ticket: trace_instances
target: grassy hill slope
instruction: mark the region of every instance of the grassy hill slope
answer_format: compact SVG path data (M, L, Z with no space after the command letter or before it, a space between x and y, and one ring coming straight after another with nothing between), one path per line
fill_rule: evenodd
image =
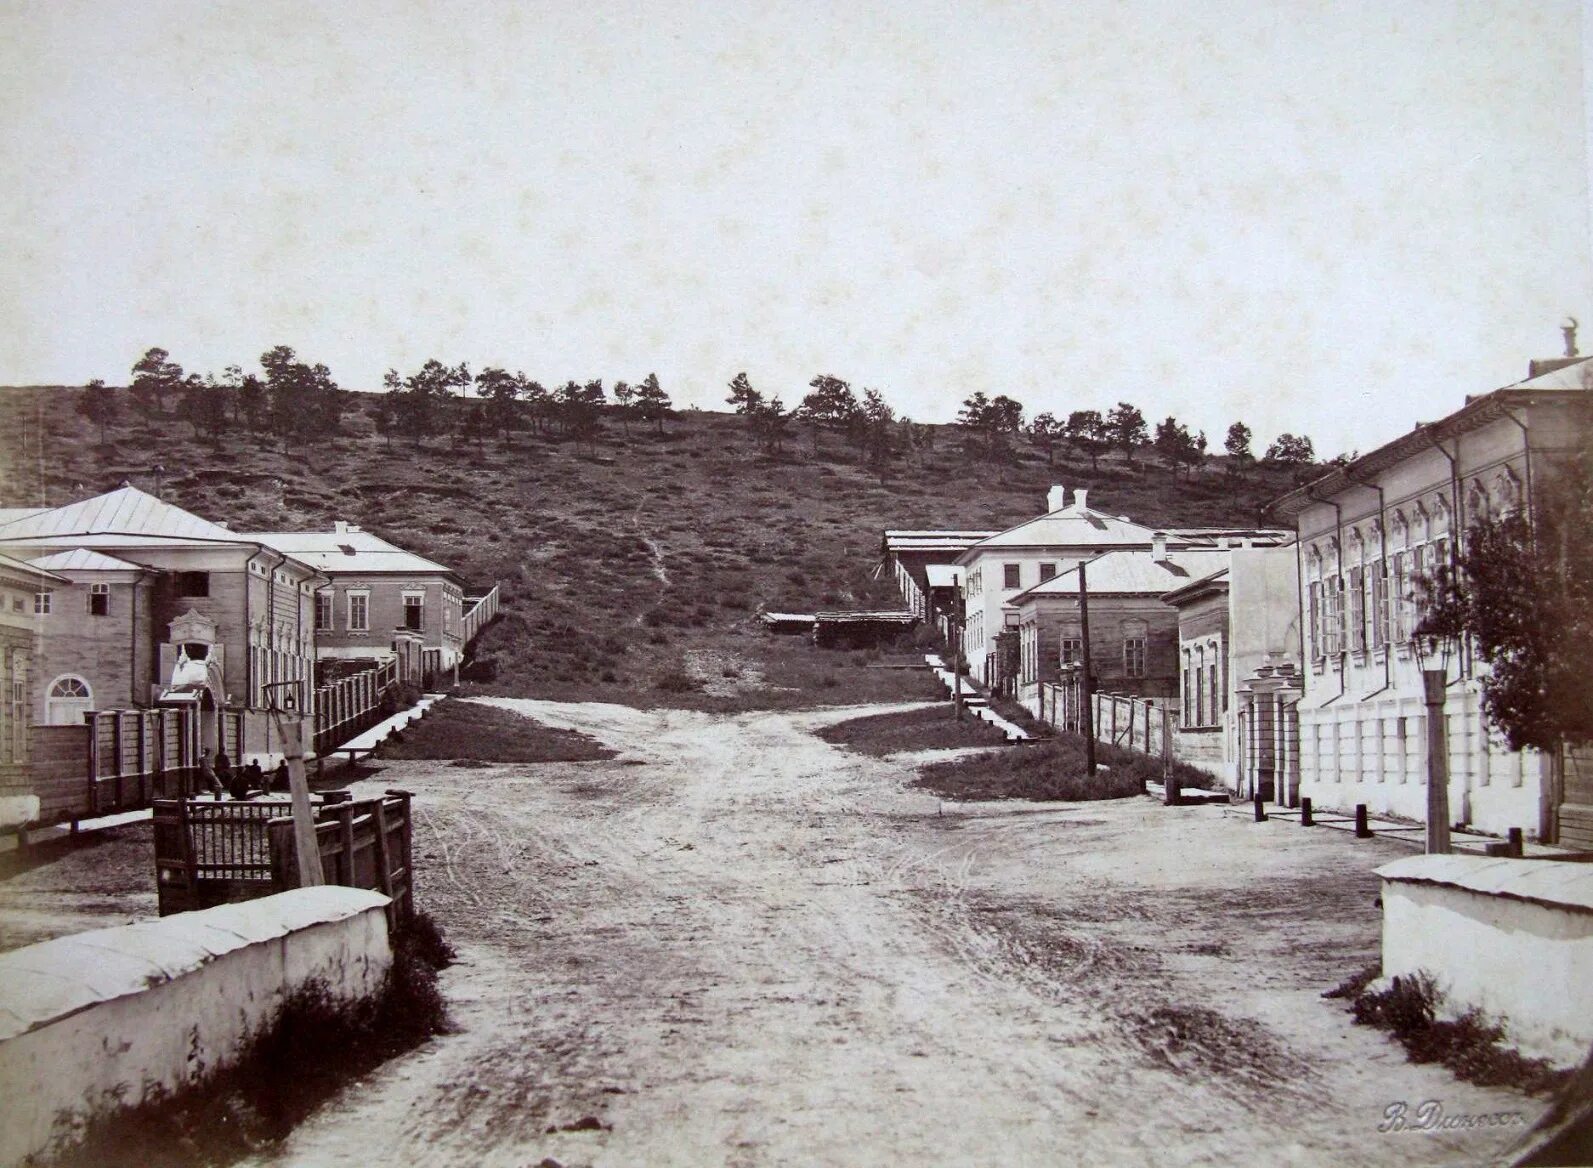
M456 447L445 437L419 447L375 433L372 395L348 393L342 432L307 448L280 451L272 438L240 430L214 442L175 417L152 427L126 410L105 436L75 413L76 388L0 389L0 506L57 505L129 482L240 531L325 527L342 518L456 568L474 590L502 583L505 614L477 644L478 672L499 693L699 701L761 693L760 704L823 700L827 688L849 697L897 696L901 684L838 684L835 670L856 655L822 653L761 633L753 616L758 607L793 610L896 602L890 581L876 577L881 530L887 527L1003 528L1040 513L1049 483L1090 488L1092 506L1154 524L1253 524L1290 483L1274 469L1254 468L1237 481L1214 464L1186 482L1141 455L1139 467L1103 457L1098 473L1059 452L1054 468L1032 449L1000 468L963 453L956 427L938 427L935 451L895 461L882 482L839 437L799 435L774 459L757 452L736 415L690 411L669 422L663 434L610 421L594 453L554 437L518 433L512 442Z

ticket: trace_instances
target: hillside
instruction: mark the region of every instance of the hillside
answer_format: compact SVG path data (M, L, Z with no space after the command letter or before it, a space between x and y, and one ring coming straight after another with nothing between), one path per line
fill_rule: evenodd
M1285 472L1259 466L1232 480L1216 460L1191 480L1177 479L1142 452L1137 467L1103 456L1098 472L1059 449L1054 468L1032 447L999 468L963 451L956 427L936 427L935 450L895 460L882 481L839 436L797 434L778 458L760 454L737 415L688 411L669 421L663 433L610 421L594 449L531 432L461 447L444 437L418 448L375 432L375 395L348 393L341 433L286 454L268 437L237 429L215 441L175 417L154 428L124 410L104 436L76 413L77 388L0 389L0 506L56 505L129 482L239 530L317 528L343 518L456 568L474 590L502 583L505 614L478 643L475 676L494 691L517 695L618 697L776 705L843 697L895 697L904 687L886 671L845 670L861 655L826 653L761 633L753 617L759 606L795 610L895 601L889 581L875 578L884 527L1003 528L1041 512L1049 483L1090 488L1092 505L1153 524L1250 525L1290 484Z

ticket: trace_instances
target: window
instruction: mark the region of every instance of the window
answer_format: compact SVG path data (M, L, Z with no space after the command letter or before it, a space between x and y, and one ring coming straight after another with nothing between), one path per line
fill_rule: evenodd
M38 615L47 615L52 612L53 592L46 590L34 592L34 613Z
M1039 567L1039 578L1042 583L1052 579L1057 575L1057 565L1054 563L1042 563Z
M1063 636L1060 642L1060 664L1080 663L1082 659L1082 639L1078 637Z
M1322 619L1322 586L1320 582L1311 582L1308 587L1308 635L1313 657L1321 657L1324 653L1324 645Z
M76 725L83 723L83 714L93 709L92 691L86 680L78 676L66 675L56 679L46 691L46 723L53 725Z
M347 627L350 632L369 632L369 592L352 592L348 592L348 618Z
M1217 650L1213 646L1212 659L1208 667L1209 673L1209 699L1207 708L1208 718L1208 724L1215 725L1221 723L1221 707L1223 694L1220 672L1217 659Z
M89 616L108 616L110 609L110 585L102 583L91 584L88 608Z
M1365 599L1363 581L1363 569L1358 567L1350 570L1348 585L1350 611L1348 649L1357 652L1363 651L1365 647Z
M1003 586L1007 589L1016 589L1021 587L1021 564L1003 564Z
M1388 579L1384 570L1385 564L1380 561L1375 565L1371 578L1372 644L1374 648L1382 648L1388 643L1390 630L1390 607L1388 591Z
M11 610L16 613L24 612L25 608L25 604L24 599L20 596L11 596Z
M331 631L334 627L334 620L335 598L333 593L329 591L316 592L314 618L316 631L320 632Z
M178 597L184 598L209 596L209 573L201 571L176 572L175 581L175 590Z
M424 594L406 594L403 598L404 629L412 631L422 631L424 627Z
M1123 647L1124 674L1131 678L1140 678L1145 676L1146 660L1146 638L1142 636L1133 636L1124 638Z

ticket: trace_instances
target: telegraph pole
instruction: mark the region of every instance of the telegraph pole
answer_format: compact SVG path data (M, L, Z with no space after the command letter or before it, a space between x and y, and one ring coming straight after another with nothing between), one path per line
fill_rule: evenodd
M963 637L965 625L965 615L963 586L959 581L956 586L953 628L954 633L953 662L954 684L953 690L954 706L954 716L959 721L964 720L964 705L961 680L963 664Z
M1091 647L1088 618L1088 600L1086 563L1081 561L1078 566L1081 639L1081 711L1085 741L1086 779L1093 779L1096 770L1093 710L1093 681L1091 659Z

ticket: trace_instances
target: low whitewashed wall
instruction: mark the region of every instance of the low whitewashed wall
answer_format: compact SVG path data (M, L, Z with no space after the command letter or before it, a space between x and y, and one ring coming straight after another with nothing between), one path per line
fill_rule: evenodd
M1593 865L1543 860L1499 859L1454 855L1424 855L1403 859L1377 869L1383 883L1383 973L1385 977L1425 970L1434 975L1456 1009L1476 1005L1505 1023L1511 1039L1524 1053L1566 1065L1579 1064L1593 1040Z
M392 960L384 909L389 898L366 890L327 885L54 940L0 955L0 1164L12 1165L70 1135L91 1115L195 1082L235 1060L250 1038L273 1020L287 995L313 979L323 980L332 994L349 1000L370 995L379 988Z

